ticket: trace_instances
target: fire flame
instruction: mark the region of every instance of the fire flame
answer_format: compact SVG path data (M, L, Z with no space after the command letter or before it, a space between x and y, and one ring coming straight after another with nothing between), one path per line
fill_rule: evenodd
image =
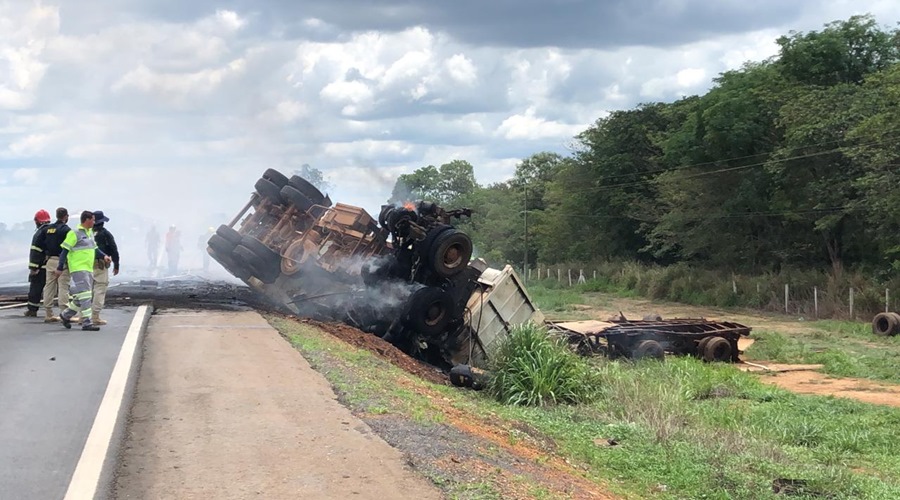
M403 207L404 205L404 208L411 211L415 211L415 205L414 203L410 201L405 201Z

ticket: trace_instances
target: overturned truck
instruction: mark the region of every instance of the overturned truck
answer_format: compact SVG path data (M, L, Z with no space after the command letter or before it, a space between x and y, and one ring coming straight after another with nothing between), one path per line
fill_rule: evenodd
M528 321L543 322L543 316L534 305L510 265L501 270L489 268L481 259L472 260L472 242L468 235L454 226L454 222L472 215L469 209L447 210L431 202L421 201L383 205L377 220L361 208L332 201L315 186L299 176L288 177L269 168L256 183L249 201L229 223L221 225L208 241L208 253L227 270L284 311L323 320L341 321L380 337L409 354L446 370L458 364L483 365L491 345L513 326Z
M421 201L383 205L376 220L362 208L333 202L315 186L299 176L288 177L269 168L256 183L249 201L228 224L221 225L208 241L208 253L228 271L267 298L281 311L328 321L340 321L382 338L409 354L446 370L456 367L486 367L488 354L513 326L527 322L546 323L513 268L493 269L480 259L472 260L473 244L468 235L454 226L454 222L473 215L470 209L447 210L431 202ZM550 331L566 339L575 350L584 355L602 354L614 358L662 358L665 353L694 355L709 361L739 361L738 339L751 331L744 325L700 319L677 319L647 318L633 321L621 317L604 322L546 322Z

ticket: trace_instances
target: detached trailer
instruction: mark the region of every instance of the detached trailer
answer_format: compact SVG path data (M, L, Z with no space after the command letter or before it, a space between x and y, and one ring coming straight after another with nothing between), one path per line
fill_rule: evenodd
M551 331L566 338L570 345L582 355L600 354L612 358L628 358L632 359L651 358L662 359L666 353L695 356L710 362L738 362L740 351L738 345L739 338L750 335L751 328L738 323L713 321L702 318L664 320L659 317L646 320L630 320L620 317L605 321L547 322Z

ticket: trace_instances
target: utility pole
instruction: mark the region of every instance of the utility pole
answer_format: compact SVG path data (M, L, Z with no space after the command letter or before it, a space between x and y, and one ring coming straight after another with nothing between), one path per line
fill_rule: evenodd
M528 209L527 207L528 203L528 199L527 184L524 187L524 256L523 279L523 283L527 286L528 262Z

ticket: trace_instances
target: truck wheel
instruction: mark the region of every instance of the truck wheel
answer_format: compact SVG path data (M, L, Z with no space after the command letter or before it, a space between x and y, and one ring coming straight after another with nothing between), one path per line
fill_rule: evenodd
M727 362L731 360L732 354L732 348L730 342L726 339L722 337L708 337L709 339L703 349L703 359L709 362Z
M284 204L284 200L280 193L280 188L270 181L266 179L261 178L256 182L255 187L256 191L260 196L269 200L275 204Z
M326 205L326 196L323 195L321 191L308 181L300 176L294 175L290 179L287 184L293 187L308 198L312 203L318 205L330 206L330 199L327 200L328 204Z
M654 340L644 340L639 342L632 352L632 358L636 360L645 359L649 359L664 360L665 354L664 350L660 344Z
M291 185L287 185L281 189L280 193L282 198L299 211L305 213L315 204L307 196Z
M228 226L224 225L220 225L216 232L217 236L218 235L235 246L241 242L242 236L239 232L232 228Z
M464 270L469 263L472 254L473 246L472 241L468 235L455 229L446 230L436 238L429 253L431 266L435 273L444 278L449 278Z
M884 336L895 335L900 327L900 321L895 313L879 313L873 318L872 327L873 333L880 336Z
M248 236L244 236L242 239L240 244L250 249L263 260L268 263L269 262L280 263L281 259L281 255L276 251L266 245L254 237Z
M443 224L438 224L430 230L427 233L424 239L420 242L416 244L416 247L420 257L421 258L427 261L436 240L439 235L452 228L452 226Z
M280 273L280 263L273 266L271 261L266 261L249 248L241 244L236 247L233 253L235 260L240 264L245 265L252 275L264 283L269 284L275 281Z
M219 252L211 247L206 250L212 258L218 262L232 275L246 282L251 277L251 273L241 265L236 262L232 256L232 252L226 253Z
M208 246L214 250L217 254L222 255L230 255L233 251L236 245L230 241L217 234L213 234L208 241Z
M304 247L303 240L296 240L288 246L283 257L282 256L280 267L282 273L286 275L293 275L300 271L302 265L301 261L303 258L305 248Z
M289 180L286 176L276 170L272 169L268 169L263 173L262 178L268 180L280 189L281 188L288 184Z
M435 287L424 287L413 293L408 302L408 314L409 326L417 332L425 336L432 336L442 334L452 320L451 315L453 307L453 301L449 294L442 289Z

